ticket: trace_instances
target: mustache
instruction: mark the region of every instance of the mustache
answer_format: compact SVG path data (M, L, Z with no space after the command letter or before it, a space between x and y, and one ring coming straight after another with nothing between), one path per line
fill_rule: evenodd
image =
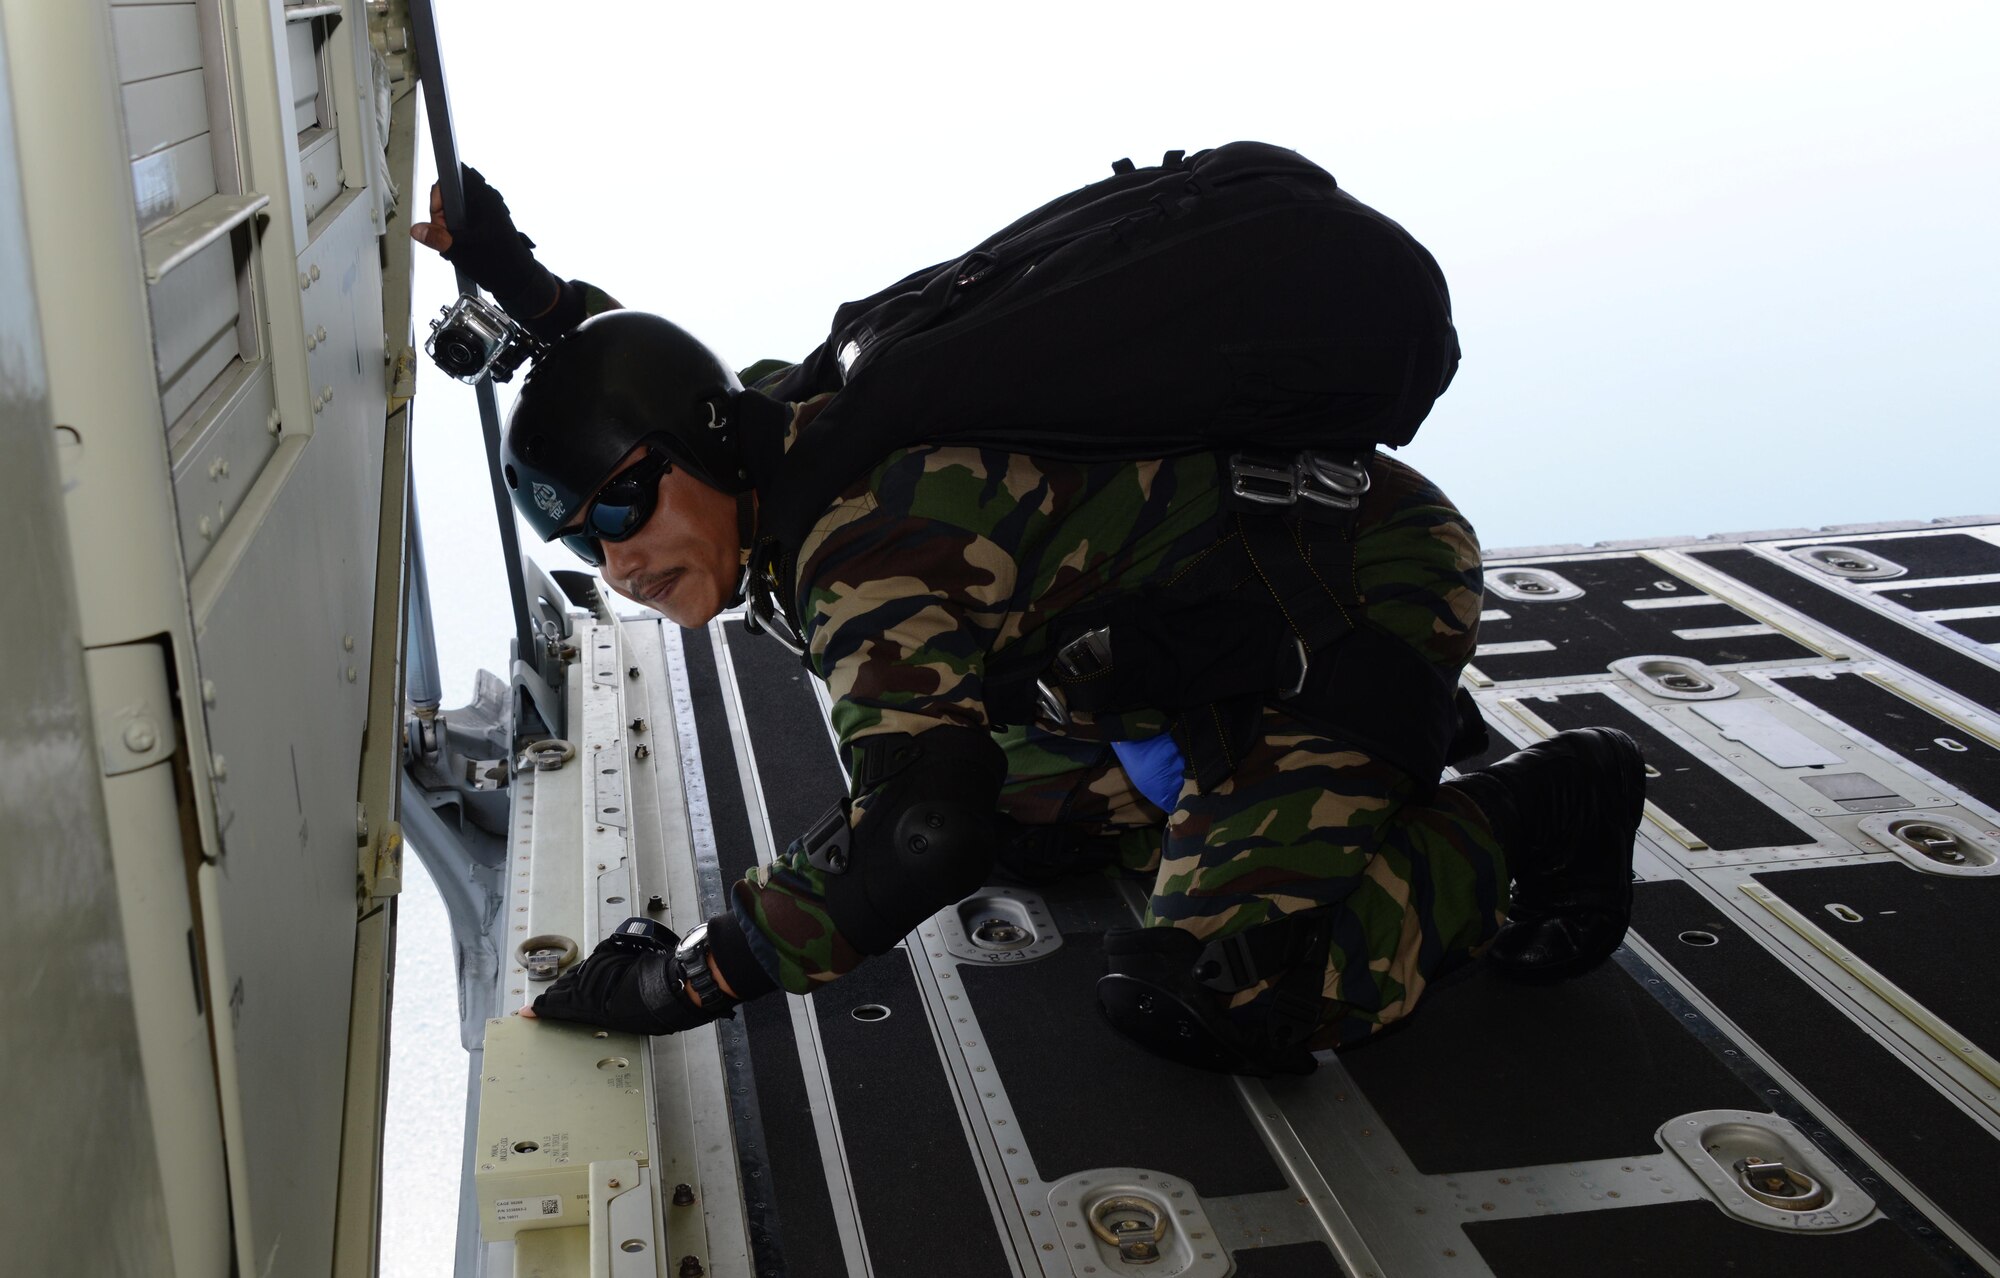
M639 574L629 579L626 584L626 593L636 597L643 597L648 595L659 586L680 575L683 570L677 567L664 570Z

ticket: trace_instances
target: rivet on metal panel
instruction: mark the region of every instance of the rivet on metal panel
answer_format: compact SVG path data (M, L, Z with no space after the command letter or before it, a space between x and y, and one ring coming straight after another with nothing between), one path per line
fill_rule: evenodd
M697 1257L690 1255L682 1258L679 1268L679 1278L701 1278L704 1272L703 1266Z
M315 350L318 344L318 340L314 335L309 333L306 338L305 344L308 352Z
M684 1182L676 1184L672 1197L672 1204L678 1206L685 1206L692 1205L695 1201L695 1194L690 1184Z
M216 686L211 679L203 679L201 686L201 693L204 704L211 707L216 704L217 693Z
M651 752L649 747L644 744L639 744L635 750L635 757L642 760L648 758Z
M358 669L351 665L346 668L345 675L348 682L352 683L358 681Z
M646 908L650 912L656 912L663 911L666 907L666 903L659 895L655 894L649 897Z
M632 666L627 669L627 679L638 679L640 672L640 668L636 666Z
M301 273L299 280L300 287L302 291L309 290L312 281L308 274Z
M318 342L323 343L327 340L327 334L326 330L323 326L315 327L314 336Z
M199 519L197 527L200 536L205 539L212 539L214 532L212 521L205 515Z
M127 725L123 734L123 742L127 748L136 754L144 754L150 752L158 743L157 729L150 719L138 718Z
M646 731L647 726L645 718L636 718L628 725L630 730L636 733Z
M212 755L211 764L211 774L216 781L226 780L227 775L227 767L225 757L218 753Z
M349 634L342 637L343 649L350 652L354 650L355 646L355 641L353 635Z
M315 264L310 267L309 272L310 277L313 281L317 281L320 277L321 273L319 266Z
M266 425L268 433L274 436L279 435L282 431L283 424L282 415L279 410L274 409L268 414Z

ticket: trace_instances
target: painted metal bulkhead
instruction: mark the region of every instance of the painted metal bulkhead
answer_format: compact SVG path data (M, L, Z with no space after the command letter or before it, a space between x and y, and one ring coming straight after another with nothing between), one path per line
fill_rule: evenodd
M65 567L36 606L53 641L87 676L97 742L94 791L115 872L117 929L95 977L127 990L145 1103L78 1122L75 1107L53 1109L45 1135L71 1122L81 1144L150 1165L156 1208L146 1228L110 1229L125 1254L88 1264L88 1247L43 1272L182 1274L370 1273L374 1266L389 974L400 850L397 808L408 413L390 398L393 356L409 348L409 250L396 206L413 181L414 80L377 55L370 32L400 20L401 4L288 6L269 0L61 4L11 0L2 9L10 118L4 178L18 205L0 209L23 261L7 268L10 346L38 328L45 418L36 436L60 469L21 468L50 517L20 539ZM60 1178L6 1199L10 1239L28 1219L125 1220L123 1203L87 1213ZM63 898L22 892L14 901L66 920ZM10 850L22 795L9 793Z

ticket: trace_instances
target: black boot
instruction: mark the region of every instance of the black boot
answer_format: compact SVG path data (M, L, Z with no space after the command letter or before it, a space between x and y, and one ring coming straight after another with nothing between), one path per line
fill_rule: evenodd
M1260 1077L1312 1073L1317 1063L1298 1036L1273 1023L1264 1033L1247 1033L1228 1016L1224 996L1198 981L1195 969L1206 947L1190 933L1172 926L1112 928L1103 937L1108 972L1096 985L1104 1016L1116 1031L1156 1054L1203 1070Z
M1486 813L1502 843L1514 882L1510 912L1484 956L1508 974L1524 980L1558 980L1582 974L1600 964L1620 943L1631 920L1631 859L1645 798L1645 765L1637 744L1625 732L1594 726L1560 733L1455 781Z

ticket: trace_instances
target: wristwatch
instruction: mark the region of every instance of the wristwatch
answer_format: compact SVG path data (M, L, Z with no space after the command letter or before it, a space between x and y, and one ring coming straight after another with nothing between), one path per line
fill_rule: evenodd
M683 1000L693 1004L697 998L701 1012L718 1017L729 1015L738 1001L722 990L709 964L708 926L705 922L692 929L681 941L675 952L675 963L680 981ZM686 998L687 991L693 991L694 999Z

